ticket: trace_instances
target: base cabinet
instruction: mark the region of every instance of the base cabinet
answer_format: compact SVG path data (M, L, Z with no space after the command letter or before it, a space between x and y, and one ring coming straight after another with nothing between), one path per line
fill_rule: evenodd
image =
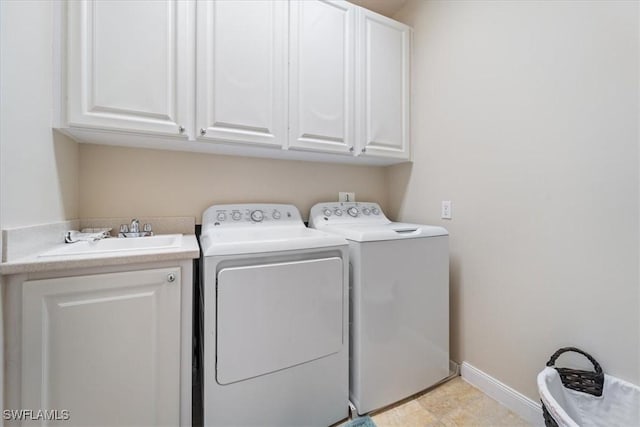
M21 408L29 408L67 410L69 419L64 425L83 426L101 425L118 426L136 426L180 425L181 371L181 268L174 267L24 281L22 285L22 315ZM36 425L45 425L47 421L36 421Z

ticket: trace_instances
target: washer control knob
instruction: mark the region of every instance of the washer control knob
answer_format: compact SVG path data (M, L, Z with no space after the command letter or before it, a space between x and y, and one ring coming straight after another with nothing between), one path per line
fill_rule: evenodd
M235 221L237 221L241 219L241 213L237 211L234 211L232 214L232 219Z
M337 216L342 216L343 212L339 208L335 208L334 210L334 214Z
M362 212L363 214L368 216L369 214L370 216L370 209L368 208L363 208Z
M275 219L277 220L281 218L281 214L278 210L274 210L272 214L273 219Z
M263 220L264 216L262 211L260 210L256 210L252 211L250 216L251 218L254 222L260 222Z
M355 207L349 207L347 211L349 215L353 217L357 217L359 213L358 209Z
M371 211L374 215L378 215L380 212L378 208L374 207L374 209L373 207Z
M323 211L324 216L328 217L332 215L332 211L328 208L325 208Z
M226 213L224 212L219 212L217 215L217 220L220 221L225 221L226 219Z

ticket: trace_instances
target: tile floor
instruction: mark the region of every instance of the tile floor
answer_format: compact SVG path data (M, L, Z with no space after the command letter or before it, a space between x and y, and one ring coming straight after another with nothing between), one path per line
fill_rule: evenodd
M457 377L418 397L395 406L372 416L377 427L390 427L473 426L502 426L517 427L530 426L523 419L460 378Z

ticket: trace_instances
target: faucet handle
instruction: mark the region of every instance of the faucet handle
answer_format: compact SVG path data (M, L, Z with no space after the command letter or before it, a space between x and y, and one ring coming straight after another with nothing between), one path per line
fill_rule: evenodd
M132 219L130 227L130 232L134 233L138 233L140 231L139 228L139 220L135 218L133 219Z
M127 224L121 224L119 230L120 233L127 233L129 232L129 228Z
M148 223L145 223L143 226L143 231L146 232L152 232L152 224Z

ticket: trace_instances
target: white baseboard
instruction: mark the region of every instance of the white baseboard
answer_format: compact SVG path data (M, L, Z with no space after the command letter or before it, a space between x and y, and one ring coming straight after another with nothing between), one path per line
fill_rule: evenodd
M534 426L544 426L541 404L532 400L515 390L466 362L463 362L461 366L461 375L463 379L483 392L490 397L496 400L509 409Z

